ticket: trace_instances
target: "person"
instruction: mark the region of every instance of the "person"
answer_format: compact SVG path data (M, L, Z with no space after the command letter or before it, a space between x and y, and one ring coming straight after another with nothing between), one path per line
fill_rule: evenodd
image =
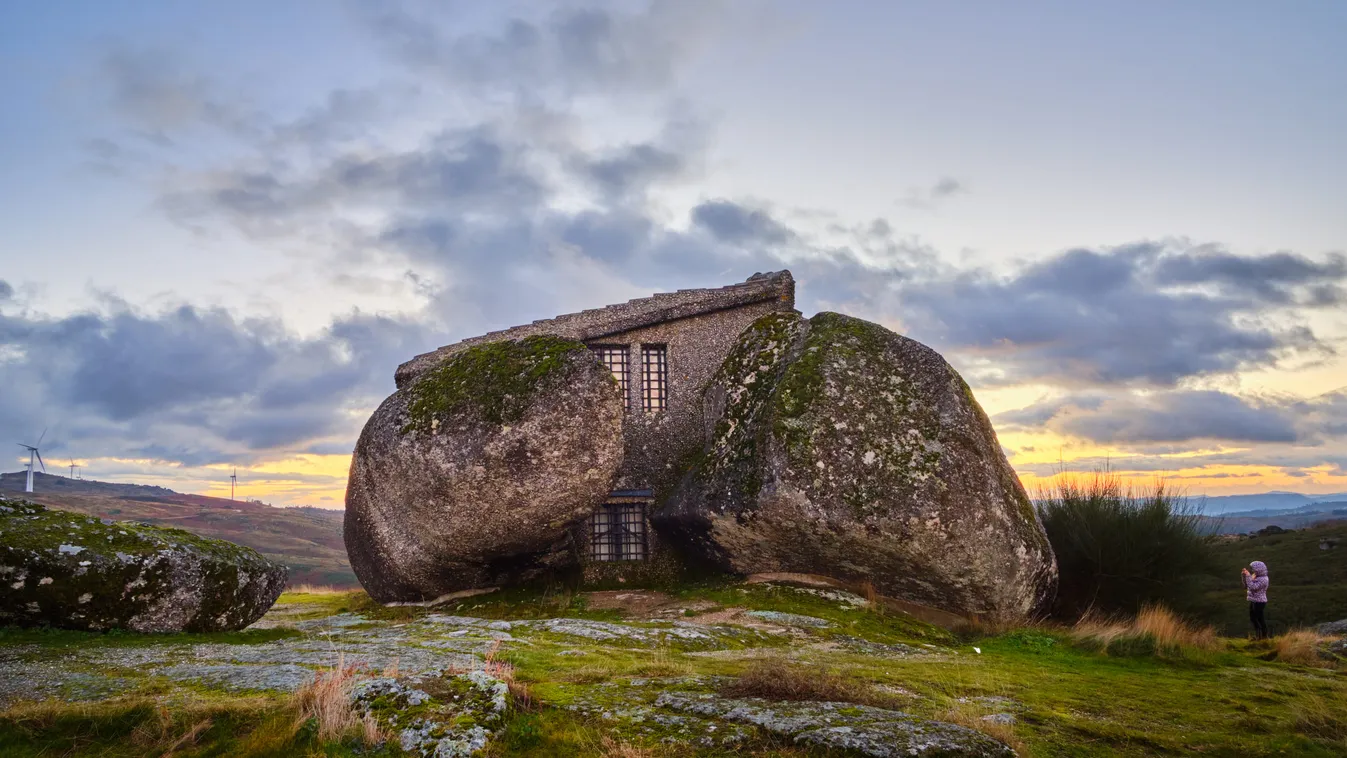
M1265 608L1268 602L1267 591L1269 585L1268 570L1266 564L1261 561L1253 561L1248 568L1242 569L1242 577L1246 590L1246 597L1249 603L1249 616L1254 629L1256 639L1265 639L1269 636L1265 616Z

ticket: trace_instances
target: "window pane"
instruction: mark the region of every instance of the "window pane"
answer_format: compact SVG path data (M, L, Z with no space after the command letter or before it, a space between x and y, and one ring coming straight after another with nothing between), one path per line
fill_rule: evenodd
M649 412L663 411L667 406L667 350L665 346L642 346L642 389L643 409Z
M601 561L647 560L647 548L645 504L637 503L610 503L604 505L589 518L589 554L591 559Z
M630 372L629 349L625 346L606 346L600 345L592 348L604 364L611 371L621 390L624 410L629 409L630 403Z

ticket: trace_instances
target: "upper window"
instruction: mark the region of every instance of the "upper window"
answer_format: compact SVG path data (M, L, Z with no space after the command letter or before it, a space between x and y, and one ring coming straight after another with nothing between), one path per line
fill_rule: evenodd
M642 345L642 391L643 409L648 412L656 412L666 410L668 396L667 365L667 347L662 345Z
M624 410L630 410L630 369L629 350L627 346L598 345L592 348L601 360L611 371L621 390Z
M610 503L604 505L589 518L589 555L594 560L604 562L634 560L645 560L647 548L646 536L645 507L643 503Z

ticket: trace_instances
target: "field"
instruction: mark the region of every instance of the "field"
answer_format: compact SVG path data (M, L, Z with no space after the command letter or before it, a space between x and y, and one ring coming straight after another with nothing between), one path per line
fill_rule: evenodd
M317 584L351 588L358 586L347 559L342 533L342 512L310 508L278 508L261 503L178 493L159 487L108 483L38 474L34 494L22 493L22 474L0 474L0 494L22 497L48 506L115 520L127 520L181 528L203 536L222 539L247 546L289 567L289 579L292 584Z
M12 674L0 688L0 754L8 756L125 756L402 755L398 738L369 745L359 728L323 738L320 721L290 692L312 679L314 670L355 664L354 677L397 677L439 697L437 672L485 670L509 681L509 707L494 724L486 756L856 756L854 748L818 742L830 735L864 735L871 708L962 725L960 734L990 735L1028 756L1340 756L1347 752L1347 673L1342 662L1318 658L1310 647L1217 638L1177 626L1162 613L1145 634L1119 627L943 628L927 624L889 604L836 589L726 580L652 590L576 593L556 586L483 595L434 609L378 607L359 591L288 593L256 629L229 635L147 637L11 630L0 633L0 664ZM397 735L420 706L390 709L402 722L382 722L380 739ZM832 718L829 728L800 732L799 720Z
M1300 627L1347 618L1347 521L1338 521L1317 527L1221 542L1215 551L1219 565L1218 574L1201 578L1198 583L1199 597L1184 612L1212 624L1226 635L1243 636L1249 628L1239 569L1255 559L1268 564L1271 581L1267 618L1273 634ZM1338 540L1335 548L1323 549L1319 546L1327 540Z

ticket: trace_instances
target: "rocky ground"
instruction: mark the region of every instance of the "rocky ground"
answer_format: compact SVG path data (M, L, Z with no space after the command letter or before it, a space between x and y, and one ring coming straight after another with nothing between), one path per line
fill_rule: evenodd
M434 608L382 608L359 593L287 595L252 629L233 634L147 635L3 630L0 639L0 751L5 755L144 755L144 723L119 734L106 720L89 723L87 714L123 701L169 713L178 708L214 708L173 755L349 754L468 755L765 755L910 756L1091 755L1342 755L1347 727L1332 710L1347 702L1347 679L1341 669L1267 662L1269 649L1236 642L1223 653L1123 660L1074 647L1064 632L1025 628L992 636L960 638L901 612L879 610L844 590L768 583L693 586L663 593L642 590L587 593L513 591L480 596ZM262 731L268 709L283 709L288 693L341 664L362 672L351 696L358 711L376 718L387 741L377 748L331 745L271 753L246 749L245 733ZM260 717L222 716L245 701Z

